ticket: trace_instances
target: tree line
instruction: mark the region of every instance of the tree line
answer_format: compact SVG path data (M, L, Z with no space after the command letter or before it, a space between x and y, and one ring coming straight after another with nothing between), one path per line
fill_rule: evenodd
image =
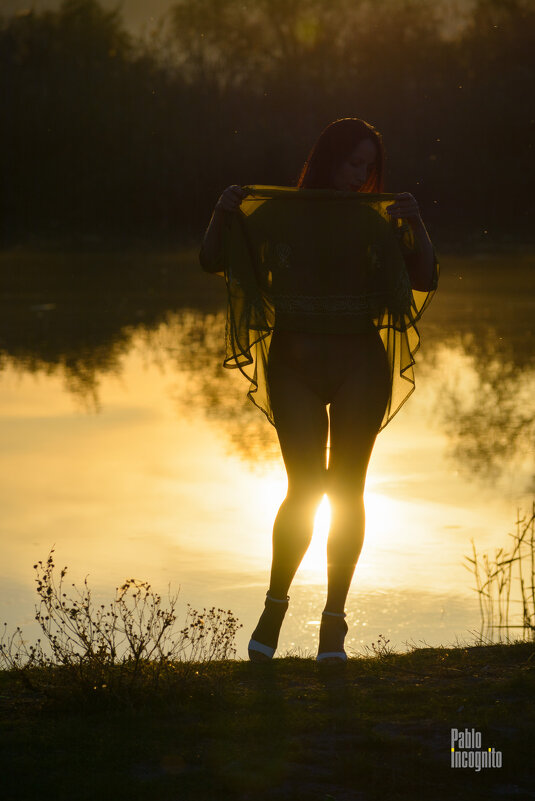
M159 241L193 242L200 237L219 194L229 183L295 184L304 160L322 128L337 117L360 116L381 130L386 150L386 191L410 191L416 196L431 234L444 246L486 245L533 240L535 33L535 6L528 0L475 0L458 29L446 26L438 5L419 0L208 0L177 0L153 32L137 39L127 32L119 10L108 11L95 0L64 0L57 11L27 12L0 19L1 162L0 235L3 246L35 240L80 237L87 242L140 236Z

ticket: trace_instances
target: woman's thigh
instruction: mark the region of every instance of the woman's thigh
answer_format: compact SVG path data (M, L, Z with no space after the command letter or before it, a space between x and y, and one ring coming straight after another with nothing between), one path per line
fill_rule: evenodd
M268 379L271 405L282 454L288 476L289 489L303 489L314 494L322 494L325 490L326 450L328 431L328 417L326 405L318 395L304 382L303 378L281 359L271 358L268 365Z
M330 447L328 477L328 492L346 494L357 494L363 492L367 468L376 437L382 422L390 394L390 380L388 364L384 348L378 336L371 336L362 341L362 347L355 352L349 362L345 379L341 384L331 402L330 409Z

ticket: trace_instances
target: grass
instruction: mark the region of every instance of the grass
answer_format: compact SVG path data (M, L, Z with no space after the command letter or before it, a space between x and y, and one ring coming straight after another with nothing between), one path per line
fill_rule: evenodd
M235 659L234 638L239 625L230 610L191 610L184 627L176 627L175 595L165 601L144 582L126 581L109 605L95 605L87 580L81 589L67 582L67 567L57 573L52 550L46 561L35 564L38 601L35 614L43 636L36 644L27 645L20 630L2 640L0 654L4 669L0 671L0 774L3 799L93 799L173 801L285 799L313 801L374 801L378 799L458 799L528 798L535 779L532 756L535 710L530 702L535 692L535 642L524 642L418 649L397 654L382 635L364 654L336 667L319 664L310 656L288 655L265 665ZM481 731L482 747L502 751L503 767L479 771L450 768L451 728Z
M515 533L509 534L511 545L509 549L502 547L495 549L494 558L485 553L479 556L473 543L473 558L466 557L467 565L474 575L479 601L481 617L481 634L488 639L509 639L512 629L522 629L523 639L535 639L535 501L533 501L531 512L522 514L519 510L515 524Z
M5 762L1 775L5 798L150 799L154 801L224 799L306 799L321 801L359 799L451 799L528 798L535 779L532 756L535 710L529 702L535 692L535 645L520 643L448 648L424 648L401 654L389 653L349 660L344 668L321 667L312 659L288 657L263 665L230 659L200 664L184 678L178 675L163 688L152 686L127 703L96 689L93 704L72 703L68 695L54 697L22 685L18 671L0 671L0 751ZM492 747L503 752L503 767L480 771L450 768L450 729L481 730L483 748Z

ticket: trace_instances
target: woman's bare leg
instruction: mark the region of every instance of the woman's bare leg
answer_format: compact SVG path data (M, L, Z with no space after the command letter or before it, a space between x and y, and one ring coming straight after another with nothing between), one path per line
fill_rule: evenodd
M325 403L302 380L296 373L283 363L270 370L270 395L280 446L288 477L288 491L276 517L273 530L273 554L269 593L275 598L284 599L312 538L315 513L325 491L326 463L326 449L328 430L328 417Z
M382 344L378 339L369 341L330 405L330 453L327 477L327 493L330 500L332 512L331 526L327 546L328 593L325 610L335 613L342 613L355 569L364 542L365 514L363 497L367 468L378 431L382 421L390 390L387 362Z
M275 367L273 358L269 373L270 396L281 449L288 476L288 491L276 517L273 530L273 550L270 585L263 612L253 633L249 646L249 657L255 661L262 661L269 657L258 653L258 649L274 651L277 646L280 628L288 605L285 600L292 581L312 538L315 513L325 489L326 461L326 448L328 428L328 418L326 406L316 394L308 388L295 372L282 362Z

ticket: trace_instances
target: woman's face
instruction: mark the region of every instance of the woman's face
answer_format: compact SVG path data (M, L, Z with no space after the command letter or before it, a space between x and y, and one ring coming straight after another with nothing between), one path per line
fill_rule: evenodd
M377 159L377 145L370 139L364 139L357 145L353 151L347 158L334 172L332 178L332 187L337 190L344 191L359 191L368 178Z

